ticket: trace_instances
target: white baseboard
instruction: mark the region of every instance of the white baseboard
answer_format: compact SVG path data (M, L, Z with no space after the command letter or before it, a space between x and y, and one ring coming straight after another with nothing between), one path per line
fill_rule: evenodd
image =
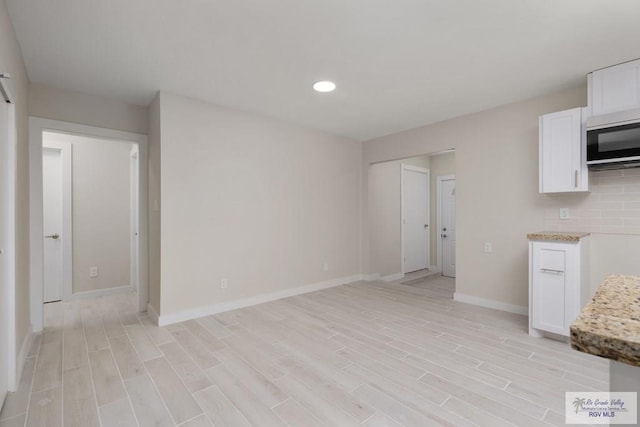
M399 280L405 277L404 273L400 272L398 273L397 273L381 277L380 276L380 280L381 280L389 282Z
M359 274L331 280L296 287L274 292L262 294L246 298L185 310L158 316L158 325L163 326L201 317L214 314L251 306L289 297L342 285L356 281L363 280L363 275Z
M454 292L454 300L460 302L498 310L522 315L528 315L528 309L527 307L515 305L498 301L486 299L469 295L458 293L460 292Z
M74 293L66 298L64 300L71 300L80 299L95 298L105 296L113 295L123 293L129 293L134 291L130 285L123 286L103 289L92 291L87 291Z
M149 302L147 305L147 313L153 322L157 325L159 320L159 316L157 312L154 308Z
M19 353L18 352L16 363L16 368L15 387L17 390L17 386L20 382L24 367L26 363L27 356L32 344L34 339L34 335L32 325L29 325L27 332L22 342ZM15 390L9 390L12 391L17 391Z
M374 273L370 274L363 274L362 276L362 280L369 281L381 280L380 279L380 273Z

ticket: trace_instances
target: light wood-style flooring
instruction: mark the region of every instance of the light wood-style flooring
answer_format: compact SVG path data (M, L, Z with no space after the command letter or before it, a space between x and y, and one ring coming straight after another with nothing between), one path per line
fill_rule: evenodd
M45 305L46 328L30 350L19 390L10 395L0 415L0 426L238 426L370 426L521 426L564 425L564 391L608 390L608 362L571 350L567 344L527 336L525 317L454 302L451 297L452 279L432 278L429 286L411 286L379 282L360 282L159 328L145 315L137 315L132 295L125 295Z

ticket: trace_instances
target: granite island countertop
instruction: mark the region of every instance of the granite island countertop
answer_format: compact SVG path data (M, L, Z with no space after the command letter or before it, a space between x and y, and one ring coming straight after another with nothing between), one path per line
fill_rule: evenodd
M526 235L529 240L548 241L555 241L576 242L590 235L592 233L584 232L555 232L544 231L540 232L530 233Z
M583 352L640 367L640 276L615 274L607 277L597 290L593 297L570 327L571 343L572 348Z

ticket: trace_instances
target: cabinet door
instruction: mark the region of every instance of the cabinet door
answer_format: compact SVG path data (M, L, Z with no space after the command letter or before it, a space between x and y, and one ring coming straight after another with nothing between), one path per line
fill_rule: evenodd
M539 125L540 147L539 159L540 165L540 193L546 193L588 191L588 183L586 165L583 158L584 153L583 146L582 108L577 108L569 110L548 114L541 116Z
M532 273L531 312L533 328L558 334L568 336L570 323L574 320L573 306L577 284L575 272L575 256L577 249L575 244L534 242L532 246L531 260L532 266Z
M589 92L590 104L592 115L598 115L627 110L636 108L640 108L640 60L633 61L599 70L593 72L589 80Z

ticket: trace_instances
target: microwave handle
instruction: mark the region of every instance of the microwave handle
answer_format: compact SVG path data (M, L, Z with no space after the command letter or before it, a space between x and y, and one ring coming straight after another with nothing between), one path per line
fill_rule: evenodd
M577 189L578 185L578 170L576 169L574 173L574 185Z

